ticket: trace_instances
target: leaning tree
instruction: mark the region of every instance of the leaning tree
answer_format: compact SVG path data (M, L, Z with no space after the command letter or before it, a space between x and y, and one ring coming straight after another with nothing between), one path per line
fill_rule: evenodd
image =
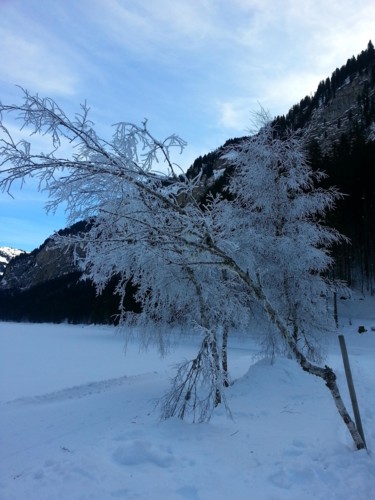
M124 123L115 124L113 138L107 141L98 136L88 118L88 109L85 104L72 120L53 100L31 95L25 90L22 105L0 105L2 131L0 185L5 192L10 192L15 182L32 175L49 194L48 211L66 203L70 223L80 218L89 221L87 232L69 238L68 243L74 246L76 257L100 293L111 278L116 277L118 283L120 324L140 324L145 333L144 342L150 341L150 324L162 350L171 326L184 324L196 329L202 337L197 357L180 366L169 393L163 398L163 415L184 417L189 411L199 420L208 418L214 406L225 401L225 387L228 383L225 357L220 358L218 332L249 327L253 316L266 318L270 326L267 343L277 350L287 351L308 372L321 378L330 390L338 410L358 449L365 446L342 401L333 369L316 364L322 334L330 330L327 297L332 286L322 274L330 265L329 248L340 236L320 223L321 217L334 203L338 193L317 188L316 182L322 174L312 172L306 160L303 137L291 133L281 138L267 121L257 133L224 153L225 161L235 168L228 189L231 196L219 195L209 198L204 205L199 201L200 177L190 179L178 169L171 156L174 149L182 150L186 143L174 134L160 142L150 132L145 121L141 126ZM26 140L16 141L6 126L7 114L15 114L26 131L50 135L53 145L51 152L35 153ZM137 315L124 311L124 296L129 280L135 285L137 300L142 304L142 313ZM58 156L59 147L64 139L76 148L68 158ZM199 388L205 382L207 390L202 396ZM161 161L165 165L164 174L157 169Z

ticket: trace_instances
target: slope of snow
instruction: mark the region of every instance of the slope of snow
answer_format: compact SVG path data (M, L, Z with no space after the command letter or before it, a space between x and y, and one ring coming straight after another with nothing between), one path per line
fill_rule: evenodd
M122 499L270 500L289 499L369 500L375 498L375 463L373 451L375 444L375 333L370 329L375 323L375 302L358 298L340 304L340 329L345 335L369 453L354 451L351 439L340 420L328 391L320 380L303 372L291 359L277 359L273 365L258 356L255 343L251 340L232 339L228 357L235 382L228 390L228 400L234 419L228 419L223 408L217 409L209 424L193 424L173 419L161 423L154 402L167 388L175 363L194 354L194 340L187 338L162 360L153 348L141 353L135 343L130 343L125 354L123 338L110 327L0 323L0 498L5 500ZM346 403L350 406L338 342L334 338L330 344L327 362L335 369ZM365 325L367 334L357 334L358 325Z
M20 254L25 253L23 250L16 249L8 247L0 247L0 278L4 273L5 267L6 267L11 259Z
M22 250L21 250L9 247L3 246L0 247L0 252L6 256L10 257L9 258L9 259L14 257L22 253L26 253Z

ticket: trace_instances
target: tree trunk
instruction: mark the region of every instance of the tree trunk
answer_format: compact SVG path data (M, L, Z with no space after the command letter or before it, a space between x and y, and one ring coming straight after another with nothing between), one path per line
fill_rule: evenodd
M347 427L354 441L357 450L363 449L365 448L365 444L355 424L351 418L345 406L336 382L336 376L334 372L330 367L326 366L324 368L313 365L295 348L294 352L298 362L304 371L319 377L325 381L326 385L330 391L335 403L337 409L343 421Z
M216 334L212 333L209 343L210 354L212 358L213 367L212 370L212 376L214 383L216 387L215 392L215 408L222 402L221 392L219 388L220 380L220 372L221 374L220 366L220 360Z
M287 344L297 361L304 371L319 377L323 379L331 393L338 411L344 423L348 429L358 450L365 448L365 444L347 410L341 397L336 381L336 376L333 370L329 366L321 367L311 364L299 349L293 335L286 326L282 317L273 307L267 298L261 286L256 284L251 278L249 273L245 272L231 259L227 258L226 263L241 279L248 286L251 293L262 305L265 312L270 320L278 330L280 334Z

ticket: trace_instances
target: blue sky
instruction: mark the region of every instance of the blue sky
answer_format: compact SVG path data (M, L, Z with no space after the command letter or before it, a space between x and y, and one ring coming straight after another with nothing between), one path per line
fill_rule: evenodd
M20 85L32 92L54 98L66 111L74 113L85 99L91 107L91 117L101 135L110 137L110 125L120 121L140 122L147 116L151 132L161 138L175 132L188 142L188 147L179 160L181 166L186 169L196 157L214 149L231 137L244 135L250 125L251 113L261 105L273 115L285 114L292 105L316 90L318 84L349 58L365 49L369 40L375 41L375 2L370 0L199 0L0 0L0 99L5 103L20 102L20 92L14 85ZM66 226L63 209L54 216L44 213L45 196L32 181L21 190L15 189L10 196L0 193L0 246L8 246L30 250L38 246L54 231Z

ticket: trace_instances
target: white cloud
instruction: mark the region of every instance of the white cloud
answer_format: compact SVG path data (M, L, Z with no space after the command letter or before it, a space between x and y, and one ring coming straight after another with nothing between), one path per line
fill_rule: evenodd
M313 94L317 87L321 78L315 73L290 72L290 73L280 74L278 77L270 81L264 82L261 105L269 109L272 116L286 114L287 112L293 105L298 103L307 95Z
M252 99L239 99L235 100L222 101L217 103L217 110L218 122L217 126L220 128L225 128L228 134L246 135L247 134L251 125L253 113L257 111L262 104Z
M90 4L89 16L109 37L115 39L117 43L123 44L129 49L139 53L155 53L161 48L173 43L170 47L171 51L184 46L190 49L200 44L202 40L214 36L215 28L215 2L203 0L186 1L162 0L155 0L151 2L108 0L103 4L102 0L94 0ZM159 57L163 57L163 53L159 53Z
M0 58L2 67L1 78L2 80L11 84L19 84L28 88L43 92L51 92L59 94L70 95L74 93L77 82L77 79L66 63L48 46L41 41L28 39L20 34L15 34L1 28L0 33L1 40L0 49Z

